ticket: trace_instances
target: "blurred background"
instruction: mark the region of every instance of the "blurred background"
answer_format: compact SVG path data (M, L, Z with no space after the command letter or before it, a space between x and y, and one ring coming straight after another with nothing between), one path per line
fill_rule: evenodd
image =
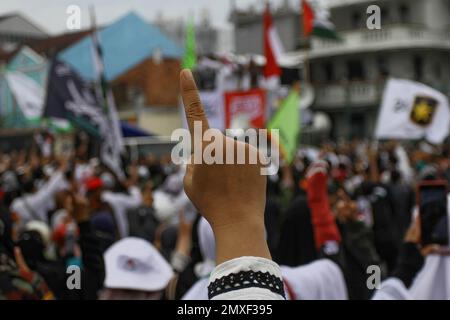
M51 59L56 56L70 65L88 82L95 80L89 43L94 27L94 15L104 56L105 76L112 89L120 120L144 130L146 135L156 136L162 139L140 139L147 142L167 140L173 130L183 125L179 110L178 74L185 58L189 27L194 27L195 56L198 63L194 69L202 91L245 90L252 87L264 87L257 78L263 76L266 60L264 48L264 27L263 18L267 3L283 49L276 59L281 70L280 83L274 98L267 102L266 121L277 107L277 100L283 99L294 82L302 80L301 142L315 144L327 137L332 139L357 137L361 138L372 137L386 79L390 77L414 80L429 85L445 94L450 93L449 30L450 1L440 0L320 1L340 40L309 36L305 30L305 16L301 0L260 1L252 0L183 1L118 1L112 0L90 1L6 1L0 3L0 64L3 70L19 70L35 80L41 88L45 88ZM1 96L1 123L2 135L17 136L43 124L29 121L24 116L4 78L0 76ZM368 5L378 5L381 16L381 30L368 30ZM67 24L71 16L67 11L70 4L80 8L80 30L69 30ZM221 82L216 78L226 66L232 66L231 73L223 77L236 80L224 88L217 88Z
M210 126L219 129L279 129L279 136L280 156L271 154L276 173L267 178L265 221L269 249L277 264L296 268L322 258L323 239L342 243L349 299L371 299L373 291L367 283L368 266L380 266L383 277L398 276L408 288L423 264L417 243L448 245L450 164L450 23L450 0L164 0L0 0L0 219L9 229L0 227L0 272L3 248L12 260L12 246L18 242L30 268L41 273L58 299L97 298L100 289L111 289L103 271L119 264L103 255L109 247L130 236L143 238L153 245L181 277L170 285L172 270L163 275L152 272L160 267L148 266L150 275L167 281L156 287L131 288L127 272L117 275L124 287L159 295L168 288L168 299L181 299L195 283L210 274L216 259L201 252L201 217L183 190L184 167L173 162L171 137L173 130L187 126L180 97L179 76L181 69L192 69ZM449 267L448 256L435 255L426 264L424 281L411 292L416 299L450 298L450 288L442 289ZM83 264L88 275L95 275L94 287L79 293L66 290L65 267ZM0 282L0 298L21 298L10 282ZM83 241L91 232L82 225L90 221L93 235L101 245L83 246ZM330 225L332 240L314 236L325 233L322 225ZM329 177L319 184L314 182L314 171ZM328 277L317 277L320 288L328 288ZM419 222L423 224L423 240L417 232ZM125 244L123 254L135 253Z

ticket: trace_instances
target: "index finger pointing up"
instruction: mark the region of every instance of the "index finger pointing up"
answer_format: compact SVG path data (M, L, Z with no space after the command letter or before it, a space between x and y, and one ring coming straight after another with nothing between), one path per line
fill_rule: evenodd
M189 128L191 135L191 139L193 139L194 133L194 122L199 120L202 124L202 128L203 132L210 128L200 99L196 84L191 71L187 69L181 70L180 79L181 94L183 100L184 108Z

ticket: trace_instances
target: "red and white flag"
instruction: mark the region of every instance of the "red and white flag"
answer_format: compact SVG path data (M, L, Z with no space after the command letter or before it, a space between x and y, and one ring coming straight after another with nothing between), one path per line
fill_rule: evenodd
M269 5L267 5L264 15L264 51L266 59L266 64L264 70L264 76L268 79L273 77L278 79L281 74L281 70L278 64L280 57L283 52L283 47L281 41L277 32L271 16L270 11Z

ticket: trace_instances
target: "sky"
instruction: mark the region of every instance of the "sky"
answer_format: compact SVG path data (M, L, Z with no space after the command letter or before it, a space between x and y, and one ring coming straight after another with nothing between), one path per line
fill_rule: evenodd
M78 5L81 10L81 21L82 27L89 27L89 7L92 3L95 7L98 25L103 25L111 22L125 14L131 10L135 11L149 21L153 21L160 15L167 19L176 19L181 18L185 19L193 14L195 17L200 18L203 12L208 11L212 23L217 27L227 29L232 27L228 21L232 0L0 0L0 15L15 12L19 12L29 18L46 31L51 34L55 34L63 32L68 32L66 25L68 15L66 11L69 5ZM239 8L247 8L252 5L259 6L264 6L265 0L234 0ZM270 2L275 6L281 5L285 0L271 0ZM294 6L299 6L300 0L287 0Z

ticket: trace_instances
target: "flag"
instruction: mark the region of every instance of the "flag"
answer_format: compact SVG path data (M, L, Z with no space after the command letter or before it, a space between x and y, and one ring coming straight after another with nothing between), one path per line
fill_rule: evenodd
M92 52L94 67L96 74L96 91L97 99L100 103L102 112L104 113L107 123L110 129L105 132L103 137L104 141L101 146L100 155L102 162L110 168L119 178L123 178L124 174L122 168L121 154L124 150L123 137L112 91L109 87L105 76L103 58L103 53L95 25L95 17L92 12L92 19L94 26L94 31L92 34L93 50Z
M44 104L44 89L35 81L21 72L13 71L8 71L5 76L7 83L20 109L27 120L34 121L39 121L42 115Z
M183 68L188 69L193 69L197 66L197 62L196 41L195 26L193 19L189 19L191 20L188 22L186 30L185 49L182 65Z
M101 109L95 95L89 87L74 70L64 63L55 59L52 63L50 70L47 88L47 96L45 102L43 117L48 118L66 119L76 126L84 130L93 136L100 137L102 132L106 132L108 129Z
M269 130L274 129L279 129L279 141L282 152L289 163L293 161L298 145L298 136L300 132L299 105L300 99L298 90L292 90L288 96L283 102L269 123L267 127Z
M330 15L329 10L324 7L316 0L302 0L303 12L303 29L305 37L315 36L319 38L323 38L337 40L341 39L335 29L334 24L330 20Z
M396 79L390 79L387 83L384 92L382 102L375 133L376 139L420 139L424 138L431 143L436 144L442 143L449 133L450 127L450 112L448 99L445 95L434 89L426 85L408 80Z
M264 38L264 52L266 59L266 64L264 68L264 76L267 78L275 77L278 78L281 74L281 70L278 64L280 57L283 52L283 47L280 39L271 17L269 5L267 5L264 14L263 22Z

